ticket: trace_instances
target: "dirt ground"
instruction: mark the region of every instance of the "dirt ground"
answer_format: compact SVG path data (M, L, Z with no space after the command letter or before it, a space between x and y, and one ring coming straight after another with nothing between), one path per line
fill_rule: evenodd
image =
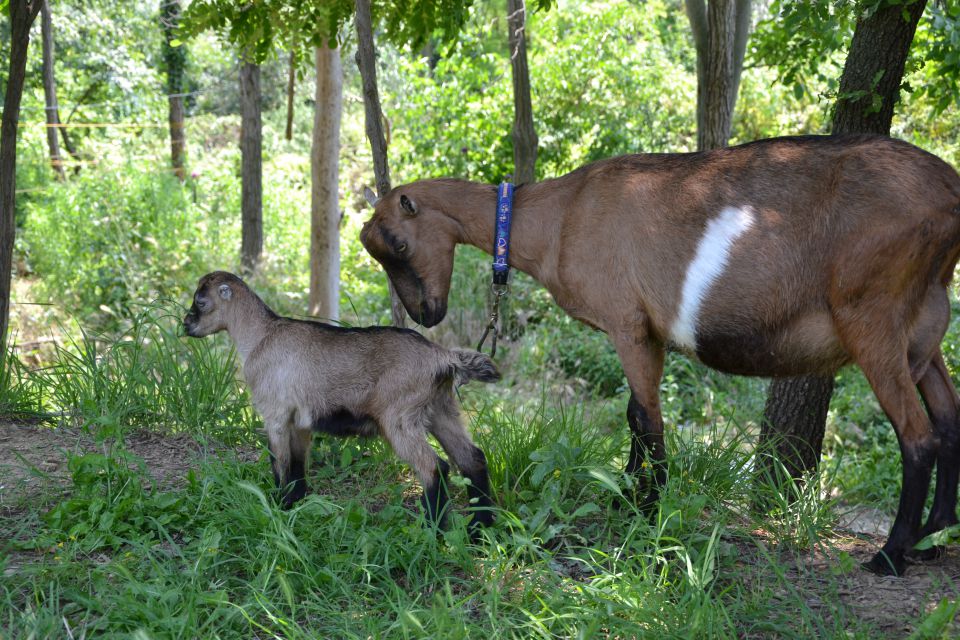
M794 602L798 594L810 609L829 618L832 603L842 602L849 614L872 622L889 638L904 637L915 631L911 623L923 611L932 611L943 598L953 601L960 597L960 548L950 547L945 556L934 561L910 566L905 577L877 577L859 568L859 563L869 559L883 543L890 521L889 515L867 507L848 507L840 517L835 535L820 549L796 557L778 549L776 541L757 531L754 542L741 545L739 566L745 579L771 584L771 564L765 556L773 557L786 569L786 581L794 592L774 592L774 597L782 596L785 602ZM15 516L10 506L43 485L49 491L50 481L66 486L69 476L65 454L99 451L103 448L88 434L64 428L54 429L28 425L0 424L0 518ZM203 456L228 454L253 463L262 454L257 448L235 449L201 445L188 435L173 436L141 432L125 436L127 449L144 460L153 479L165 486L176 486ZM38 473L49 477L44 483L32 481ZM954 620L954 630L960 638L960 625ZM28 553L14 565L30 561Z
M30 478L44 475L55 481L68 481L70 473L67 467L67 453L79 454L95 452L105 453L103 444L98 444L91 435L81 431L62 427L55 429L35 425L0 424L0 507L7 503L13 491L32 491ZM127 450L143 459L152 478L163 486L176 486L204 455L219 455L227 452L228 448L222 445L202 445L189 435L165 435L145 431L126 434L124 440ZM236 454L239 459L252 462L258 459L261 452L253 447L239 450L229 449L231 455Z

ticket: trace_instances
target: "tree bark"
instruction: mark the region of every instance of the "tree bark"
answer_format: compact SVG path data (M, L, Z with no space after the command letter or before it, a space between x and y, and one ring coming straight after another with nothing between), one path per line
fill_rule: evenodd
M732 124L732 111L729 96L732 92L733 60L734 4L732 0L709 0L707 11L707 40L706 55L698 57L698 149L713 149L727 146Z
M883 6L874 13L858 22L840 81L838 98L832 124L832 133L875 133L889 135L895 106L898 101L905 65L917 26L925 8L926 0L917 0L911 4Z
M798 480L805 473L816 469L820 458L827 414L834 384L834 376L801 376L773 379L768 390L758 447L765 454L761 459L761 469L770 479L777 480L778 476L775 470L775 460L769 456L774 454L790 476Z
M338 168L342 106L342 69L339 49L326 46L316 48L315 56L316 78L313 142L311 154L312 178L311 220L310 279L309 313L330 320L339 320L339 226L340 218Z
M731 118L734 112L741 79L747 42L749 38L750 29L752 21L752 0L735 0L735 29L733 43L733 73L731 85L732 89L728 95Z
M507 0L509 43L511 58L515 114L512 135L514 146L514 172L513 181L517 184L528 184L534 182L538 140L534 125L528 64L527 63L525 30L526 26L525 0Z
M751 0L685 0L686 11L690 21L697 57L697 142L699 150L708 150L727 146L731 131L733 114L738 92L751 20Z
M906 61L916 29L927 0L920 0L909 5L895 5L883 7L857 23L840 82L839 95L833 118L833 133L873 133L889 135L894 106L898 100ZM817 468L820 457L825 429L825 422L834 381L833 376L804 376L806 377L775 379L771 382L764 414L760 443L775 450L784 466L795 479ZM909 19L904 20L903 11Z
M167 75L167 87L169 114L169 124L171 148L171 165L176 176L182 181L185 177L184 160L186 143L184 126L185 114L183 102L184 72L186 61L186 50L182 45L175 47L170 44L175 37L181 14L180 0L165 0L161 4L161 24L164 34L163 52Z
M365 124L366 134L371 144L377 193L379 197L384 197L391 189L387 155L387 145L383 129L383 119L377 83L376 66L376 56L374 48L370 0L356 0L356 13L355 20L358 38L357 63L361 77L363 98L365 109ZM406 313L388 277L388 288L390 297L393 326L403 327L406 323Z
M241 199L242 217L242 238L241 257L242 267L245 273L252 273L258 265L263 247L262 210L262 131L260 77L260 67L255 63L243 61L240 68L240 93L242 114L241 121L241 169L242 191Z
M41 6L42 60L42 70L45 101L45 110L47 127L46 131L51 165L59 180L65 180L65 174L62 157L60 153L58 132L59 126L59 114L56 89L54 68L54 45L51 18L48 1L44 0Z
M9 321L10 298L12 279L12 263L15 235L15 219L16 147L19 115L29 46L30 28L40 9L43 0L10 0L9 6L10 26L10 54L3 113L0 119L0 345L5 346Z
M296 68L296 55L295 51L291 50L290 54L288 75L287 96L287 111L285 137L288 141L292 140L292 131L294 111L295 86Z

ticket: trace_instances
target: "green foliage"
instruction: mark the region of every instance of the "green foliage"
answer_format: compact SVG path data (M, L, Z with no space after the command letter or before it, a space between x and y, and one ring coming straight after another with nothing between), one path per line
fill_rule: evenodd
M832 2L825 0L810 2L794 2L775 0L770 4L770 18L760 22L751 38L753 59L758 63L777 67L780 82L792 88L797 99L807 96L831 101L835 99L842 67L841 56L850 44L856 22L885 6L912 4L915 0L859 0L855 2ZM941 3L928 3L917 29L907 62L903 90L932 102L935 114L940 114L955 104L960 96L960 56L957 52L960 44L960 4L952 1Z
M48 294L84 317L99 313L115 316L130 316L132 307L162 297L176 298L212 264L230 264L234 221L224 227L225 218L232 209L231 201L222 199L218 185L210 185L217 194L211 201L210 210L192 205L190 190L182 188L176 178L160 171L150 172L132 164L114 172L85 172L68 183L46 191L28 206L23 236L30 268L46 276L43 282Z
M66 627L88 635L134 634L219 636L280 635L287 637L590 637L612 628L632 637L735 637L744 629L792 629L801 637L869 637L871 628L848 617L841 603L826 604L838 627L825 626L823 613L796 606L804 597L776 572L749 586L743 582L744 553L762 555L765 545L752 546L744 530L767 522L742 524L733 506L750 497L746 474L751 456L738 432L709 432L699 439L671 438L671 469L660 510L651 522L627 505L615 508L630 487L630 479L610 470L612 452L600 431L579 413L534 406L528 414L501 418L497 406L483 405L474 426L489 435L494 487L500 501L498 523L477 547L469 544L462 518L453 513L450 530L438 536L418 518L414 500L407 499L392 454L379 447L345 465L325 464L311 481L316 491L290 511L282 511L264 488L271 482L267 457L254 464L210 457L175 490L150 485L144 464L117 444L105 453L71 457L70 495L56 499L40 520L13 528L16 547L36 550L37 560L3 576L0 594L5 613L0 626L9 636L50 635ZM498 447L501 437L535 431L533 447ZM777 598L750 595L777 590ZM518 475L501 473L506 468L522 469Z
M960 100L960 36L960 3L953 1L929 4L914 39L913 53L908 69L914 69L922 80L911 82L907 87L933 102L935 112L939 115Z
M539 144L538 176L553 176L602 157L629 152L689 148L693 143L693 106L687 97L694 93L695 79L689 70L689 53L676 58L676 33L669 28L674 19L664 3L603 3L586 4L575 11L556 11L534 17L529 28L529 63ZM401 90L385 96L387 113L397 113L396 136L392 149L400 181L446 174L495 183L512 171L512 103L508 53L490 49L489 25L476 19L431 70L425 60L393 59L405 81Z
M418 50L434 33L442 41L454 41L468 17L473 0L387 0L380 2L373 2L371 7L375 21L381 21L385 26L387 38L399 47L408 47L412 51Z
M761 21L750 38L752 58L757 62L778 68L780 82L792 89L797 100L805 96L815 97L822 91L825 98L832 100L836 93L842 69L842 61L839 56L849 43L857 16L857 3L820 0L813 2L800 2L773 0L769 8L770 18Z
M68 467L72 475L74 494L57 505L43 517L47 526L43 535L31 543L39 547L65 547L64 541L69 541L72 553L90 553L104 549L116 550L133 541L143 544L159 543L172 531L180 530L189 524L189 512L184 507L185 499L176 493L165 493L144 485L147 469L143 461L121 450L110 455L98 454L72 455L68 456Z
M312 60L311 48L327 43L329 39L336 40L343 23L352 15L354 4L351 0L319 0L308 2L281 0L272 0L264 2L239 2L232 0L196 0L190 4L185 13L182 25L184 37L191 37L208 30L214 31L255 62L262 63L279 50L297 51L299 59Z

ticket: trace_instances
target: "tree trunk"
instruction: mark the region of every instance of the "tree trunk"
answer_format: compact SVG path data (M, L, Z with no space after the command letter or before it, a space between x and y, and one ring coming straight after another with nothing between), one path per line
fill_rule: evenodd
M905 64L917 25L927 0L919 0L913 4L884 6L857 24L842 76L833 121L833 133L866 133L889 134L894 106L898 100ZM833 375L774 379L769 388L760 441L774 447L781 461L795 479L816 468L820 459L826 417L833 386ZM879 81L874 84L874 78L881 73ZM908 13L908 20L904 20L903 11Z
M373 38L370 0L356 0L356 14L355 18L358 40L357 63L361 77L363 97L365 109L365 127L367 136L371 143L377 192L379 197L385 196L391 189L387 155L387 148L383 128L383 119L377 84L376 59ZM392 318L394 326L405 327L406 314L397 294L388 278L388 288L390 296Z
M241 261L244 272L251 273L255 270L260 259L263 247L262 210L262 133L260 79L260 66L251 62L242 62L240 69L240 93L242 114L241 125L241 133L242 227Z
M295 88L296 66L296 55L295 51L291 50L290 54L288 75L287 96L287 112L285 137L288 141L292 140L292 131L294 111Z
M60 153L58 131L59 127L59 116L54 69L54 46L51 17L47 0L43 0L41 7L42 60L42 69L47 127L46 131L51 165L59 180L65 180L65 173L62 158Z
M735 0L735 28L733 46L733 73L730 92L728 96L731 119L734 112L741 79L746 48L752 21L752 0Z
M184 82L184 71L186 63L186 51L183 45L173 47L170 42L175 38L181 15L180 0L165 0L161 4L161 24L164 34L163 54L167 73L167 87L169 114L169 124L171 147L171 165L176 176L182 181L185 177L184 160L186 143L185 139L183 94Z
M707 11L707 38L706 55L698 57L698 99L697 103L698 125L698 149L713 149L727 146L732 124L732 111L729 96L732 92L733 62L734 4L732 0L709 0Z
M773 379L768 390L758 447L764 454L774 454L792 478L798 479L806 472L816 469L820 457L825 430L825 422L834 385L834 376L803 376ZM771 479L776 480L778 476L774 469L774 459L765 455L761 460L761 470Z
M538 139L534 126L528 65L527 63L525 29L526 21L525 0L507 0L509 42L511 58L515 113L512 134L514 146L514 172L513 181L517 184L528 184L535 182L535 169L537 153Z
M733 114L737 97L751 20L751 0L685 0L686 11L690 21L697 57L697 142L699 150L708 150L727 146L731 131Z
M16 149L18 122L29 46L30 28L40 9L43 0L10 0L9 6L10 26L10 44L9 65L2 117L0 121L0 344L5 345L9 321L10 298L12 279L12 263L15 235L15 215Z
M898 101L905 65L917 26L925 8L926 0L917 0L911 4L883 6L870 16L857 23L840 82L839 93L832 124L832 133L875 133L889 135L895 106Z
M311 218L310 281L309 313L325 319L339 320L339 225L340 219L338 169L342 104L342 69L339 49L326 46L316 48L315 56L316 78L313 142L311 154L312 179Z

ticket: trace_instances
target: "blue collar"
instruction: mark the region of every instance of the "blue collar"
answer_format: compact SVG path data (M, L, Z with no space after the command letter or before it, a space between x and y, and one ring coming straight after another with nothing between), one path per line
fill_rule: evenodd
M495 240L493 250L493 285L505 286L508 282L509 268L509 244L513 205L514 185L509 182L504 182L499 185L497 202Z

